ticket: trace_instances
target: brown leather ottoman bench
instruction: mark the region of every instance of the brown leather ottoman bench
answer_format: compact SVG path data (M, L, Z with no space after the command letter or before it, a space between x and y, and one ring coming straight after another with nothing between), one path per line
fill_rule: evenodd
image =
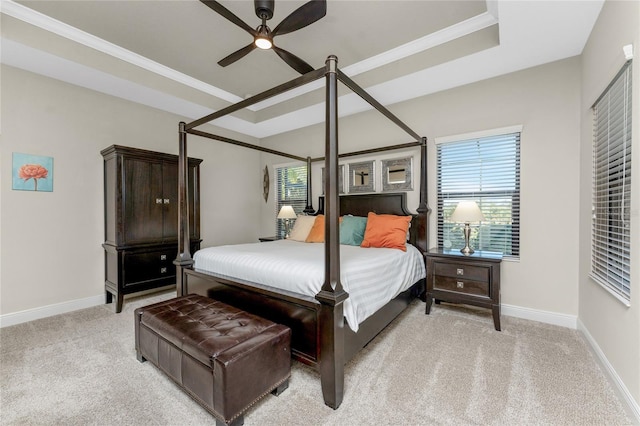
M270 392L278 395L287 388L291 369L290 341L291 329L206 297L195 295L189 295L135 309L135 343L138 361L150 360L207 410L216 417L218 425L224 424L243 425L243 413L258 400Z

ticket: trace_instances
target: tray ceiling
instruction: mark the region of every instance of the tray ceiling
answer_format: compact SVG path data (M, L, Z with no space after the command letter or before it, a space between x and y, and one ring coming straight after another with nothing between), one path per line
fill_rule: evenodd
M256 50L228 67L219 67L217 61L251 42L251 36L198 1L114 1L6 1L2 1L2 62L14 66L185 116L189 121L299 76L272 51ZM580 54L602 5L601 1L514 2L510 1L395 1L328 0L326 17L298 31L276 37L276 45L295 54L316 68L322 67L327 56L336 54L341 69L386 105L520 69ZM316 110L324 99L321 82L264 102L213 124L256 137L265 137L322 121ZM259 24L251 0L220 1L253 28ZM304 1L276 0L274 17L268 22L272 29ZM368 107L346 96L341 101L341 115L355 113Z

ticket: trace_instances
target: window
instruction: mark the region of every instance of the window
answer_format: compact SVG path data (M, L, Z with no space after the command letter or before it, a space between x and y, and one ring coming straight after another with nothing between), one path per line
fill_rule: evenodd
M306 207L307 197L307 165L303 165L276 167L275 171L276 179L276 217L282 206L287 205L291 205L297 214L301 214ZM283 238L285 234L285 228L283 220L276 219L276 236Z
M506 257L519 257L519 247L520 179L520 132L509 133L466 140L441 143L437 145L437 192L438 246L445 248L464 248L463 224L453 223L448 220L460 200L475 200L486 220L479 224L472 224L471 245L475 250L501 252Z
M593 180L592 203L592 236L591 277L627 304L630 299L630 220L631 198L631 104L631 60L625 65L602 95L593 106L594 125L593 130Z

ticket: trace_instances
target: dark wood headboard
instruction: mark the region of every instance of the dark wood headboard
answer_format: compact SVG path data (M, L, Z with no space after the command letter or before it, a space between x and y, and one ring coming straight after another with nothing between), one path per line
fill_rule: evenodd
M417 219L416 215L407 210L406 205L406 193L403 192L399 193L381 193L369 194L347 195L342 195L338 198L340 203L339 216L350 214L356 216L366 217L370 211L379 214L389 214L407 216L413 216L410 231L410 236L409 241L412 245L416 245L417 237L417 232L420 227L415 223ZM316 214L324 214L325 207L324 196L319 196L319 207Z
M350 214L356 216L362 216L366 217L369 212L373 212L379 214L412 215L406 208L406 193L380 193L372 194L342 195L339 197L340 203L339 215ZM324 214L324 196L319 196L319 206L317 214Z

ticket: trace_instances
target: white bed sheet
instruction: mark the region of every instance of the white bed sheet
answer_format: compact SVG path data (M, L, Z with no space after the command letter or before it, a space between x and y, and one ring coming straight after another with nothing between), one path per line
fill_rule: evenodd
M279 240L274 242L231 245L205 248L196 252L194 258L196 270L215 273L277 288L313 297L319 292L324 281L324 244L299 242L288 240ZM426 274L423 258L418 249L407 243L407 251L387 248L364 248L347 245L340 245L341 265L341 282L349 297L344 304L344 313L351 330L357 331L360 323L400 293L420 279L425 278Z

